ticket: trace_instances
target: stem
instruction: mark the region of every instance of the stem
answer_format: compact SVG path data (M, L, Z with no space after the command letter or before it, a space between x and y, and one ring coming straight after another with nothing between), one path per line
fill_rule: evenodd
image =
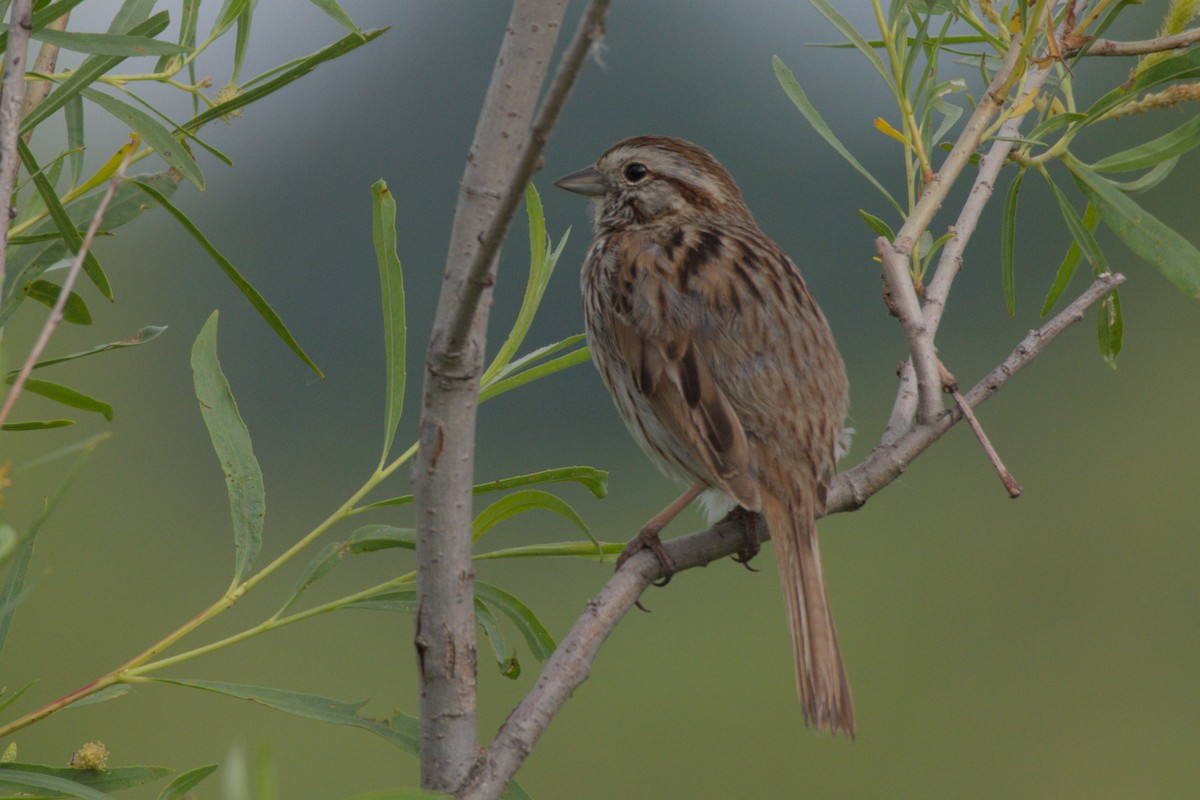
M4 289L9 230L13 215L12 196L20 161L17 150L17 140L25 91L24 75L27 46L32 26L31 17L32 0L15 0L11 8L8 43L4 59L4 75L0 92L0 290Z

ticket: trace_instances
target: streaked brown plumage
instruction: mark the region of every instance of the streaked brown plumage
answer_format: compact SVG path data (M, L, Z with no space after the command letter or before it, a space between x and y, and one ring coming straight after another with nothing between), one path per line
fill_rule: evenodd
M846 411L848 387L844 366L826 321L793 262L758 228L730 174L703 148L675 138L642 135L614 144L593 166L559 180L556 186L593 197L596 233L582 270L586 326L594 361L633 437L663 471L701 492L713 518L736 506L762 513L775 545L795 655L797 686L807 721L817 729L854 735L853 708L824 585L815 524L836 465L836 452ZM656 533L679 508L671 507L649 523L623 556L648 546L667 559Z

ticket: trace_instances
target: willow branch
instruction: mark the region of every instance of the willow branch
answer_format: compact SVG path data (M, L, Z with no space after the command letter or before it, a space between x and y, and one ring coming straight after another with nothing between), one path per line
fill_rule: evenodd
M589 48L602 33L609 0L592 0L535 120L534 114L565 12L566 0L516 0L483 104L459 192L439 303L427 355L418 454L412 465L417 522L417 607L415 641L421 680L420 710L422 787L453 794L467 777L476 757L476 653L471 530L476 414L488 315L500 244Z
M1103 39L1098 39L1064 52L1064 57L1081 56L1105 56L1109 57L1134 56L1185 48L1200 41L1200 28L1194 28L1180 33L1153 39L1123 42Z
M27 87L26 92L22 105L21 118L25 117L44 100L54 86L54 82L47 80L38 80L33 82ZM41 45L33 66L32 72L43 75L54 73L59 53L59 46L45 42ZM69 12L50 23L45 27L51 30L62 31L66 29L70 16ZM23 134L25 140L28 144L35 130L31 128Z
M4 286L6 273L8 232L15 211L12 204L12 196L19 165L17 139L25 90L25 63L27 46L32 26L31 17L32 0L14 0L11 9L8 41L5 56L3 81L0 85L0 291Z
M463 800L496 800L567 699L588 678L594 658L608 636L652 581L660 577L661 566L653 554L646 550L630 558L591 601L548 661L533 688L503 724L491 746L478 758L470 780L459 796ZM836 478L827 499L826 515L858 508L901 473L962 417L955 408L929 424L916 426L891 444L878 446L859 465ZM1010 354L963 397L972 409L994 394L1097 301L1125 280L1121 274L1099 275L1090 288L1046 324L1026 336ZM725 520L705 530L664 542L677 572L701 566L738 552L745 544L743 524ZM758 525L757 532L766 535L766 525Z

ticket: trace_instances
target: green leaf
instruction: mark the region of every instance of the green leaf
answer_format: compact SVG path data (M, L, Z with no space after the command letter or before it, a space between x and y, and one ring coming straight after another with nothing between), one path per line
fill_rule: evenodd
M195 340L191 358L196 393L202 415L226 479L235 541L235 570L232 585L238 585L249 571L260 550L265 513L265 492L261 470L253 452L248 431L241 417L227 381L220 368L217 356L217 312L214 311Z
M525 198L529 226L531 261L525 294L515 322L506 340L481 378L481 386L486 387L495 381L506 368L527 334L556 265L569 236L569 229L560 241L558 247L552 251L548 248L545 221L541 201L535 186L531 183L526 187Z
M1043 175L1050 186L1058 204L1061 213L1073 239L1096 273L1108 272L1108 266L1103 254L1094 238L1092 232L1080 218L1063 193L1053 181L1047 173L1043 171Z
M64 419L56 419L52 420L20 422L16 423L6 423L0 426L0 430L7 431L16 432L40 430L44 430L68 426L75 424L74 420Z
M184 124L184 128L194 131L206 123L222 117L237 109L256 101L274 92L310 72L322 63L339 57L386 32L389 28L382 28L349 35L305 58L299 60L290 67L251 89L247 87L260 79L253 79L243 86L243 91L235 97L206 110Z
M231 27L249 4L249 0L226 0L216 19L208 37L210 40L215 39L221 35Z
M1113 185L1121 191L1127 194L1135 194L1144 192L1155 187L1170 174L1181 160L1177 156L1164 161L1133 181L1123 182L1112 181Z
M127 33L135 26L146 20L157 0L125 0L110 24L107 32L115 34Z
M473 554L472 560L478 561L517 558L566 557L586 558L590 560L601 561L608 555L619 555L626 545L622 543L601 543L598 551L596 544L589 541L580 541L576 542L561 542L549 544L528 545Z
M43 360L35 363L34 369L42 368L48 366L94 355L112 350L137 346L153 340L166 330L166 326L144 326L134 336L128 339L103 344L89 350ZM14 370L7 375L12 376L18 372Z
M24 387L25 391L41 396L67 406L103 415L107 421L112 421L114 411L111 405L87 395L60 384L30 378L26 380ZM11 384L12 380L6 381Z
M70 51L88 54L134 57L150 55L169 55L187 52L187 49L176 44L142 36L135 36L119 34L81 33L44 28L31 33L32 38Z
M1020 188L1025 172L1023 168L1015 177L1006 196L1002 221L1001 256L1002 279L1003 291L1007 309L1010 316L1015 315L1015 293L1014 262L1016 214Z
M70 152L69 159L71 179L71 187L77 186L81 178L84 164L85 130L82 97L77 95L66 102L64 109L64 113L67 132L67 147Z
M483 629L492 647L500 673L505 677L515 680L519 677L521 670L519 662L514 654L510 653L498 620L486 603L476 597L474 603L477 621Z
M63 794L71 797L88 798L109 798L104 792L117 791L145 784L169 774L171 770L165 767L147 766L113 767L103 771L52 767L44 765L20 763L5 763L0 766L0 791L23 791L15 787L24 785L27 792L32 788L50 790L56 796ZM46 792L36 792L40 796L44 796Z
M213 681L184 679L150 678L155 681L208 691L257 703L300 717L368 730L409 753L417 753L419 745L418 721L413 717L398 712L391 720L380 720L358 716L357 712L367 702L347 703L328 698L267 687L249 686Z
M100 442L108 438L108 433L90 438L80 449L80 453L57 488L50 494L24 532L0 560L0 567L7 561L11 561L8 573L0 590L0 652L2 652L10 629L13 614L25 591L25 578L32 555L34 542L41 528L50 517L80 472L83 465ZM11 426L5 425L4 430L14 430Z
M773 67L778 81L785 92L812 127L825 141L876 188L903 217L904 210L882 185L849 151L840 141L824 121L791 72L778 56L773 56Z
M8 696L0 700L0 712L7 708L27 691L31 687L38 681L31 681L13 692L8 694Z
M353 21L340 6L336 0L311 0L312 3L352 33L361 34L361 31Z
M557 647L556 642L533 612L523 603L512 595L492 585L476 580L474 587L475 596L501 612L510 618L524 638L532 654L540 661L545 661Z
M172 167L179 171L182 176L203 190L205 185L203 174L193 158L184 145L175 138L162 124L146 113L116 98L91 88L82 90L83 96L107 111L134 131Z
M236 84L242 68L251 30L253 15L257 0L249 0L238 16L236 22L237 28L235 42L234 59L230 82Z
M1200 49L1192 48L1182 54L1163 61L1145 70L1130 84L1121 86L1107 93L1097 100L1086 110L1086 119L1078 123L1077 127L1091 124L1101 119L1103 115L1125 102L1134 98L1143 91L1166 82L1200 77Z
M476 542L490 529L501 522L519 514L540 509L554 512L574 523L585 535L599 546L584 521L567 502L552 494L538 490L521 490L505 496L494 502L478 514L474 521L472 531L472 541Z
M1045 301L1041 311L1041 316L1046 316L1053 308L1069 284L1082 257L1083 253L1077 241L1073 240L1057 271L1055 279ZM1093 233L1099 221L1099 214L1094 204L1089 202L1082 220L1082 223L1089 233Z
M507 478L475 485L472 490L474 495L532 485L572 482L581 484L599 499L607 496L607 486L608 472L584 466L569 467L548 469L535 473ZM376 502L359 508L363 510L406 505L413 503L413 496L411 494Z
M40 171L32 153L19 136L16 144L22 160L27 170L31 175L51 217L72 253L78 254L82 247L83 241L74 223L59 200L52 184ZM107 299L112 300L113 296L107 277L93 254L89 251L85 254L82 266L83 271Z
M586 340L586 333L573 335L554 343L536 349L510 362L500 369L492 376L491 381L496 382L556 353L573 346Z
M1200 251L1178 233L1147 212L1108 181L1076 162L1067 161L1080 188L1096 206L1106 225L1134 252L1156 268L1169 280L1191 297L1200 299Z
M884 237L890 242L895 239L895 234L885 221L861 209L857 212L870 229L878 235Z
M211 243L186 215L171 203L158 189L134 177L128 180L136 185L153 198L179 221L192 236L197 240L219 267L241 292L286 345L307 365L320 377L324 378L323 373L309 357L294 338L282 320L261 295Z
M282 615L295 604L308 587L322 578L338 565L345 556L397 547L415 550L415 530L377 524L365 526L355 531L347 541L329 543L310 561L293 592L275 616L277 618Z
M86 58L67 78L22 120L19 133L24 134L46 119L64 105L84 88L111 71L124 60L124 56L104 56L94 55ZM153 37L166 28L169 22L169 14L163 11L125 31L110 31L138 36Z
M1190 150L1200 144L1200 113L1187 122L1169 133L1137 146L1106 157L1090 165L1090 169L1100 172L1115 172L1130 171L1150 167Z
M344 608L355 608L369 610L379 610L404 613L415 613L417 606L415 589L401 589L384 591L347 604Z
M8 265L10 279L4 302L0 309L0 327L4 326L26 296L21 288L44 273L47 269L69 256L70 251L61 238L37 244L10 247ZM137 218L148 207L143 190L127 182L119 186L104 215L104 228L112 230ZM68 204L67 211L77 231L86 229L100 203L101 193L97 192ZM165 196L173 193L179 183L169 172L137 176L140 180L154 184ZM46 219L34 229L33 234L42 235L53 232L56 237L60 236L56 222Z
M481 391L479 395L479 402L483 402L523 385L585 362L589 360L591 354L586 346L565 355L506 378L496 380Z
M64 321L74 324L85 325L92 325L92 317L86 303L79 294L70 292L62 310ZM25 287L26 292L30 298L42 303L52 309L61 293L61 287L56 284L42 280L36 280Z
M158 796L158 800L179 800L187 795L189 791L218 769L218 765L212 764L192 769L179 775L168 784Z
M129 693L132 687L127 684L115 684L85 697L74 702L68 708L75 709L105 702L117 699Z
M1097 308L1098 324L1098 341L1101 353L1106 363L1115 370L1117 366L1116 360L1122 348L1123 328L1123 323L1118 291L1114 289L1103 297Z
M397 251L395 223L396 215L396 203L385 182L379 179L372 187L373 207L373 238L380 276L383 305L384 336L387 367L387 386L385 408L385 436L380 465L385 461L392 447L397 427L402 416L406 377L405 363L406 355L406 327L403 273Z
M813 6L833 24L859 52L863 54L882 77L894 95L898 91L892 74L885 66L882 59L862 35L826 0L810 0Z

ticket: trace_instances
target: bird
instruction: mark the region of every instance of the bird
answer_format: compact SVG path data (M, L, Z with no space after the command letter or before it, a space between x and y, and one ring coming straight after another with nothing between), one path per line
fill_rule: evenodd
M853 703L827 595L815 526L837 465L848 404L848 382L844 363L827 321L794 262L757 225L732 174L702 147L674 137L642 134L611 145L592 165L558 179L555 186L590 198L595 234L582 266L581 282L587 338L594 363L632 437L659 468L688 489L646 524L623 551L617 566L642 549L654 551L668 580L675 566L660 541L659 530L698 496L713 521L728 513L748 519L745 559L758 551L757 519L764 520L775 549L793 647L797 689L806 723L818 731L855 736Z

